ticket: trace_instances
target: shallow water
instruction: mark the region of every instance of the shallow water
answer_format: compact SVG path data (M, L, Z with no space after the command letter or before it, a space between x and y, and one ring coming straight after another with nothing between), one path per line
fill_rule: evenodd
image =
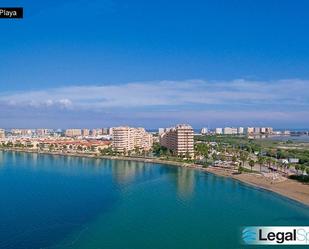
M118 161L12 152L0 152L0 248L115 248L119 249L130 248L134 249L145 248L152 249L181 248L252 248L240 244L240 234L242 226L253 225L309 225L309 208L270 192L257 189L233 180L194 170L158 164L124 161Z

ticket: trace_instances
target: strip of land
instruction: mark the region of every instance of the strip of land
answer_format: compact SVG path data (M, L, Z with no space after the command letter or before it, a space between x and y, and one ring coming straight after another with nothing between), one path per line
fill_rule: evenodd
M272 178L259 173L247 173L237 174L236 171L229 168L211 167L204 168L200 165L189 163L179 162L164 160L157 158L130 157L124 156L98 156L93 154L75 153L49 152L40 152L22 149L17 149L2 149L5 151L14 151L30 153L46 154L62 156L73 156L93 158L103 159L118 160L126 160L133 161L165 164L170 165L183 167L187 167L204 171L220 176L224 177L228 177L245 183L256 187L271 191L286 197L293 200L309 206L309 185L305 183L300 182L286 178L280 181L276 181Z
M277 193L288 198L299 202L309 206L309 185L307 184L286 178L282 181L278 182L273 181L269 178L266 177L261 174L255 173L248 173L236 174L232 171L220 168L214 167L209 167L205 169L208 172L213 173L220 176L229 177L233 179L238 180L247 184Z

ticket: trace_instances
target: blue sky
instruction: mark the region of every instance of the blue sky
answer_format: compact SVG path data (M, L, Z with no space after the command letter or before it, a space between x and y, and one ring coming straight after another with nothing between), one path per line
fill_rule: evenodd
M2 0L0 6L24 6L24 20L0 20L0 52L1 56L0 71L0 127L45 127L56 128L79 127L101 127L128 124L150 128L169 126L179 122L189 123L196 127L267 125L282 128L300 128L309 126L309 31L309 1L263 1L194 1L116 1L110 0L92 1L80 0L26 1Z

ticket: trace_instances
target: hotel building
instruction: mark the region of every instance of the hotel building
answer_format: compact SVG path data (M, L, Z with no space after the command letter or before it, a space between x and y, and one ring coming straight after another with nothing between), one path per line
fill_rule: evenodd
M165 147L169 149L173 152L174 155L180 156L184 156L188 154L192 158L194 155L194 133L193 128L189 125L184 124L180 124L175 127L169 128L165 130L165 132L160 135L160 145Z
M113 139L112 144L113 149L118 152L125 153L135 150L137 148L141 150L149 151L152 148L153 140L152 134L146 132L144 128L134 128L126 126L122 127L114 127L112 130L112 135Z

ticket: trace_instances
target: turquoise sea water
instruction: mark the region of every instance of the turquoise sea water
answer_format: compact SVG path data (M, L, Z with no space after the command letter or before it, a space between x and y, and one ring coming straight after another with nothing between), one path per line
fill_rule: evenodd
M177 248L181 249L236 248L253 248L240 244L241 227L251 225L309 225L309 208L272 193L247 186L239 182L195 170L157 164L44 155L0 151L0 248L75 248L140 249L156 249ZM257 248L266 248L264 245Z

